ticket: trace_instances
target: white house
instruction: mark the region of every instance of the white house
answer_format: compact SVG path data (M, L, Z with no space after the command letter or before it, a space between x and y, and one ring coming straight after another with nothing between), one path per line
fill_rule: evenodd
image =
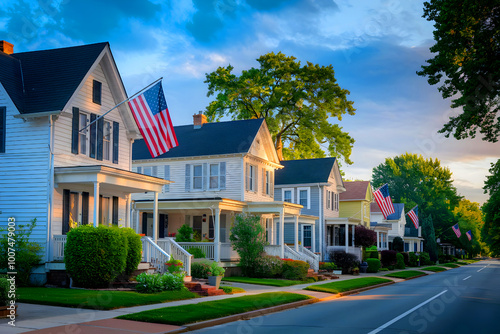
M131 153L133 140L139 137L139 133L127 104L123 104L85 129L91 122L128 97L126 93L108 43L102 43L57 49L28 52L14 53L12 44L0 40L0 162L0 226L6 226L9 217L13 217L18 224L25 224L34 218L38 220L31 239L43 245L45 265L36 270L43 282L46 272L53 268L61 268L62 264L51 261L62 259L66 232L78 224L98 224L129 226L131 193L158 192L169 182L162 179L131 172Z

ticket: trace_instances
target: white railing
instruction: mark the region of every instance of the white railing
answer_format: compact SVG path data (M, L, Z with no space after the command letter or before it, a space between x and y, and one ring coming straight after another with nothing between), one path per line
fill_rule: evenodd
M66 235L54 235L53 240L53 260L63 260L64 258L64 251L66 243L67 237Z
M220 247L221 252L220 255L221 259L226 260L236 260L240 259L240 257L237 251L233 249L231 243L221 243L221 249Z
M205 253L205 258L212 260L214 260L215 256L214 251L214 242L179 242L178 244L183 248L186 250L192 247L200 249Z
M158 246L173 257L174 259L182 261L183 265L183 269L186 273L187 276L191 276L191 271L192 255L187 251L178 243L176 242L174 238L165 238L159 239L157 241Z
M313 268L316 273L319 269L320 256L314 253L308 249L304 247L302 246L304 245L299 245L299 251L310 259L311 260L307 261L311 266L312 270Z
M284 249L284 257L290 259L303 261L307 262L314 271L319 271L319 260L320 260L319 256L304 248L298 252L294 250L294 249L285 244ZM265 251L268 255L281 257L281 245L265 245Z
M164 264L170 260L171 256L157 244L153 241L151 237L142 237L141 239L142 243L143 255L142 261L147 262L156 267L158 272L163 273L165 272L165 266Z

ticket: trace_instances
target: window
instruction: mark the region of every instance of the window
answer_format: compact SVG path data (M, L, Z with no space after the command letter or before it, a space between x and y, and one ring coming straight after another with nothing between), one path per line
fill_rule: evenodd
M247 190L250 191L257 191L257 176L256 174L257 168L253 165L248 164L247 167Z
M111 123L107 121L104 122L103 144L103 159L106 160L111 160L111 156L112 152L111 151L112 147L111 140L112 139L111 134Z
M88 147L89 145L88 140L89 142L89 134L88 136L89 130L90 130L88 126L85 130L79 132L79 140L80 144L79 151L80 154L88 155L89 153ZM79 118L80 129L81 129L85 127L89 124L89 119L87 115L83 113L78 114L80 119Z
M330 195L331 193L328 189L326 192L327 203L326 206L327 204L327 209L330 209L331 207L331 195Z
M6 133L6 107L0 107L0 153L5 153Z
M193 165L192 170L193 168L193 189L196 190L202 190L203 188L203 169L201 164L199 165Z
M214 189L219 189L220 185L220 175L219 164L210 164L209 167L210 176L209 177L209 189L213 190Z
M284 202L294 203L293 189L291 188L287 188L289 189L282 189L282 197Z
M303 246L306 248L311 249L312 241L312 234L311 225L304 225L303 228Z
M265 194L267 195L271 195L271 183L270 179L271 175L269 174L272 172L268 171L265 171Z
M170 180L170 166L168 165L164 165L164 175L163 179L168 180ZM170 185L168 184L167 184L163 186L162 191L164 193L169 192Z
M144 169L143 170L142 174L150 176L153 176L153 170L152 166L146 166L142 168Z
M297 189L298 203L304 207L304 209L310 209L310 188L308 187L304 187L306 188L299 188Z
M92 99L93 103L95 103L101 105L101 100L102 84L101 82L94 80L93 80Z

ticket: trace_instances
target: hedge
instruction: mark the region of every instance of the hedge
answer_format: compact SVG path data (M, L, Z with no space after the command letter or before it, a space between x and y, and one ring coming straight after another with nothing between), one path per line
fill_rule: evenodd
M0 306L8 306L9 300L8 296L10 285L8 280L7 279L7 278L0 277Z
M138 267L139 263L141 262L142 256L142 246L141 237L131 228L120 228L119 231L127 238L128 244L126 263L126 266L124 272L126 276L130 276Z
M397 261L396 266L397 269L405 269L404 257L402 253L397 253L396 258Z
M373 258L369 258L365 260L368 264L367 272L370 273L377 273L379 270L381 266L381 264L380 260Z
M282 270L282 277L286 279L293 280L303 280L307 277L307 273L309 268L309 264L307 262L303 261L287 259L283 259Z
M382 251L381 252L381 262L383 266L383 267L387 267L396 265L397 258L396 257L396 251L390 250L384 250Z

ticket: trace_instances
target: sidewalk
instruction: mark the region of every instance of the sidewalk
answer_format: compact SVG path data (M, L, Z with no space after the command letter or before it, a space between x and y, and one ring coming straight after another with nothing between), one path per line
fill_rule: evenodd
M339 275L339 279L309 283L285 287L277 287L230 282L223 282L223 285L229 285L243 288L246 292L237 294L206 297L156 304L139 306L106 311L51 306L32 304L19 303L19 310L15 323L15 327L8 325L9 319L0 319L0 333L11 334L29 332L35 334L45 334L76 333L80 334L101 333L105 334L124 333L134 334L145 333L174 333L186 331L186 327L140 322L118 319L112 319L118 316L148 310L172 306L191 304L207 301L218 300L268 292L283 291L304 294L315 298L315 302L337 298L338 296L327 293L303 290L307 286L362 277L377 276L382 276L378 274L363 274L359 276L345 275ZM395 283L403 280L391 278ZM301 305L289 305L289 308L297 307ZM284 305L275 307L283 309Z

